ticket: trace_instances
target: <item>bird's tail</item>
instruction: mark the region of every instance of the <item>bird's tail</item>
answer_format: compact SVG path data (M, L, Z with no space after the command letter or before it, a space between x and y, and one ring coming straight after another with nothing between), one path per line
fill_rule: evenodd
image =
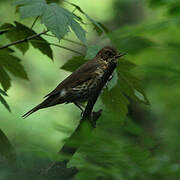
M40 109L41 109L52 106L59 104L65 103L64 102L64 100L63 99L59 99L58 96L59 95L53 95L55 96L51 96L46 99L41 103L26 113L22 116L24 119L33 113L39 110Z
M40 104L38 105L26 113L22 116L24 119L26 118L33 113L42 108L39 106L42 104Z

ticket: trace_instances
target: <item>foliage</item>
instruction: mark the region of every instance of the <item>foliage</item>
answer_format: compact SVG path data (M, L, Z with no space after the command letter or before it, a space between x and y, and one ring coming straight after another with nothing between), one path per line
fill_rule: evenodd
M53 44L45 35L54 37L61 42L66 39L67 34L72 30L81 43L71 40L69 41L86 48L86 54L78 55L73 56L62 65L59 69L72 72L85 62L95 57L96 53L103 47L98 43L95 45L89 45L86 36L84 17L90 22L92 28L97 32L96 37L99 41L109 42L121 52L129 53L123 58L119 59L113 80L109 82L102 92L95 108L102 108L103 112L97 123L97 127L93 130L85 123L82 127L80 136L76 137L76 141L71 141L70 132L65 142L74 143L77 152L70 160L66 168L64 161L60 162L58 167L49 171L48 174L40 173L40 170L48 167L51 163L47 156L47 148L39 143L35 143L35 147L42 148L38 156L30 153L18 155L4 133L0 130L0 150L3 172L10 174L10 164L6 166L6 162L18 161L17 168L12 174L23 179L31 178L46 179L98 179L128 180L133 179L159 179L167 180L180 178L180 167L178 151L180 147L179 142L179 122L177 118L179 115L179 82L180 76L179 61L179 3L165 0L149 0L147 4L141 2L135 12L127 12L135 17L142 9L147 13L143 21L138 24L128 24L128 17L126 24L111 31L109 27L117 27L119 17L112 22L107 22L106 26L100 22L93 19L76 4L66 1L62 1L70 6L76 9L72 12L53 1L37 0L18 0L13 4L18 7L21 18L36 18L32 26L28 26L21 22L7 23L1 25L0 29L0 33L9 44L4 48L0 49L0 81L2 88L0 91L0 101L2 105L10 111L10 108L5 99L7 95L6 91L10 88L12 79L16 77L26 80L30 80L29 79L18 53L25 54L29 49L31 45L52 60L53 56L52 48ZM38 33L33 30L34 25L40 19L48 31ZM150 105L144 89L145 87L151 100L151 106L147 108L141 104ZM65 47L56 43L56 46L75 52L76 48ZM123 7L131 5L133 0L123 1ZM61 153L55 160L66 158ZM23 42L14 44L15 48L11 47L13 43L20 40ZM72 113L73 121L76 116ZM65 126L62 131L66 132ZM125 18L127 14L122 14ZM120 6L115 8L119 10ZM38 70L38 76L41 76ZM33 129L28 127L29 131Z
M66 9L57 5L56 3L52 3L48 2L48 5L45 0L32 1L26 0L19 0L13 3L13 4L19 7L19 11L22 18L37 17L41 17L43 23L46 25L47 29L54 33L57 38L61 39L70 31L70 27L76 35L82 42L86 44L85 32L82 28L78 21L81 20L75 14L70 12ZM32 28L36 20L35 20L31 28L30 28L19 22L15 21L14 24L5 23L0 26L0 34L5 35L10 42L7 47L12 45L15 41L15 47L20 50L24 55L29 48L29 43L35 48L39 49L42 53L46 55L51 59L53 59L53 53L49 42L36 33ZM11 79L9 75L6 71L7 70L15 76L28 80L27 74L25 71L23 66L19 63L20 59L11 54L15 51L9 48L5 50L3 46L0 52L0 56L1 60L0 63L1 67L0 72L0 82L4 90L6 91L10 88L11 84ZM1 95L1 102L9 109L8 105ZM96 22L86 15L92 21L96 24ZM102 31L99 22L100 31ZM97 32L99 27L96 27ZM79 10L80 8L77 6Z
M79 20L76 16L71 13L66 9L59 6L55 3L53 3L47 4L45 0L32 1L26 0L23 1L21 0L14 2L14 5L21 5L20 10L21 18L25 18L32 17L40 16L42 19L42 23L46 25L47 29L54 33L59 39L60 39L66 35L70 31L69 26L73 30L77 37L84 43L86 42L85 37L85 32L76 20Z
M7 30L6 34L5 34L6 36L11 42L20 40L30 36L36 35L37 33L31 29L24 25L20 23L15 21L16 22L14 22L16 26L15 26L11 24L7 23L1 26L1 28L6 27L10 27ZM36 37L30 42L34 48L35 48L39 49L42 53L46 55L50 58L52 59L53 58L52 51L51 47L45 39L41 37ZM29 45L26 41L25 43L15 45L23 54L29 49Z
M3 96L7 96L6 92L4 92L1 88L0 90L0 102L7 108L10 113L11 111L9 105L8 105Z
M1 67L0 74L0 81L2 86L5 91L9 89L11 84L11 80L9 76L6 71L8 71L13 75L23 79L28 80L28 77L25 71L23 66L20 63L21 60L18 58L12 55L11 56L11 51L10 49L0 50L0 63Z
M9 163L12 163L16 161L16 153L14 148L11 144L6 136L0 128L0 145L1 149L0 151L0 155L5 157Z

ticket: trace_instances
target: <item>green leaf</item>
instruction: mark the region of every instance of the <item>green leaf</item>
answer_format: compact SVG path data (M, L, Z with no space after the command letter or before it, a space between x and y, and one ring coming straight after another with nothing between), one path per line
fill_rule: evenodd
M0 82L4 90L6 91L10 88L11 84L11 80L9 76L1 65L0 66Z
M100 51L102 47L95 45L91 46L88 46L87 52L85 58L85 59L89 59L89 60L94 58L99 51L99 49Z
M14 148L9 141L7 137L0 128L0 148L1 146L0 150L0 154L5 157L8 161L9 163L13 164L16 160L16 153Z
M2 95L1 97L1 94L5 96L7 96L6 92L4 91L0 88L0 101L10 113L11 111L9 106L3 97Z
M74 71L80 66L86 62L86 59L85 61L84 56L74 56L74 57L66 62L61 68L61 69L72 72Z
M35 41L31 41L32 46L35 48L39 49L42 53L46 55L50 58L53 59L53 55L52 50L48 42L43 38L39 36L33 39ZM17 27L27 33L25 34L28 36L32 36L37 34L37 33L26 26L18 22L15 22L16 26Z
M59 0L46 0L47 3L49 4L50 3L54 3L52 2L56 3L59 3L61 1ZM64 0L60 0L62 1Z
M118 81L118 75L116 69L113 73L113 76L111 80L110 79L110 83L109 81L107 85L108 90L110 90L117 85Z
M72 30L74 31L79 40L83 42L85 45L86 43L86 34L84 33L86 33L82 28L79 23L74 20L72 20L74 21L70 20Z
M81 9L80 7L73 3L67 2L70 4L75 7L78 11L84 15L85 15L85 16L93 25L93 26L97 27L95 28L99 30L99 33L101 31L105 33L106 33L107 28L103 28L105 27L100 25L103 25L99 23L94 20Z
M123 127L124 130L129 133L137 136L142 135L143 135L143 129L137 124L132 120L128 118L126 120L126 126Z
M18 0L16 1L12 4L16 6L19 5L23 5L30 4L38 2L38 3L43 2L41 3L46 3L46 1L44 0Z
M1 97L1 90L0 93L0 101L10 113L11 111L9 106L3 97L2 95Z
M150 5L153 7L158 7L167 3L169 1L163 0L149 0Z
M4 24L0 26L0 34L3 34L7 32L12 28L13 28L13 25L12 25L8 23L4 23Z
M43 38L39 36L39 37L34 38L31 42L32 46L35 48L39 49L42 53L46 55L51 59L53 60L53 53L49 43L47 42L49 41L47 41ZM34 33L36 34L35 31Z
M8 23L5 23L0 26L0 30L8 30L14 27L12 24Z
M86 43L85 32L79 24L75 21L79 19L66 9L63 8L54 3L52 3L50 4L45 6L44 8L44 12L42 18L42 23L44 23L48 29L52 32L60 39L65 36L69 31L70 33L70 28L68 27L71 27L74 32L79 39L84 43Z
M171 15L176 16L180 14L180 2L175 2L170 5L169 6L168 13Z
M15 76L20 77L20 78L28 80L28 77L25 71L23 66L20 63L20 59L16 57L11 55L7 55L7 57L3 59L5 60L1 62L0 60L0 64L4 66L7 70Z
M18 26L18 27L11 28L6 34L6 37L12 42L23 39L27 37L27 33L22 29L20 29L22 28ZM23 54L28 50L29 46L28 42L24 42L24 43L17 44L15 45Z
M0 88L0 94L5 95L3 96L8 96L7 93Z
M103 33L103 32L108 33L112 32L106 27L106 26L99 22L96 23L99 25L98 27L96 24L93 24L95 30L100 37ZM101 27L102 29L99 28L99 26ZM102 31L103 28L104 31Z
M113 87L109 92L107 88L104 90L101 96L102 101L106 108L109 113L109 114L113 115L113 119L116 121L118 121L123 122L125 118L128 111L128 107L127 107L129 103L128 99L124 96L121 92L120 86L118 84L114 87Z
M21 18L26 18L36 16L40 16L42 19L42 23L46 25L46 27L60 39L65 36L69 31L70 33L70 28L72 29L78 38L80 40L84 43L86 44L86 36L85 38L86 33L84 30L76 20L80 19L72 13L70 12L66 9L59 6L55 3L52 3L48 4L43 0L32 1L28 0L21 0L15 2L14 5L21 5L20 10Z
M128 97L129 97L136 101L141 102L148 105L149 103L149 101L143 89L140 84L140 81L135 77L131 74L130 70L136 66L132 63L126 60L120 60L117 67L118 79L118 84L120 87L121 92Z
M28 78L23 66L20 63L20 59L12 55L5 53L7 52L1 51L0 52L0 66L4 67L7 70L15 76L28 80Z
M40 0L32 2L31 2L27 4L26 5L19 8L20 13L21 17L22 18L26 18L33 17L42 16L44 9L45 5L46 7L46 2L43 0L42 1Z
M20 23L15 21L15 25L17 26L12 26L14 27L10 30L9 31L6 35L11 39L9 40L13 40L9 37L13 36L15 42L15 40L18 40L23 39L30 36L36 35L37 33L26 26ZM34 38L31 42L32 46L35 48L39 49L42 53L46 55L50 58L53 59L53 55L52 50L48 42L43 38L39 36L39 37ZM15 36L12 35L16 34L20 33L21 33L21 35ZM27 42L26 44L28 45ZM17 47L19 47L18 45Z

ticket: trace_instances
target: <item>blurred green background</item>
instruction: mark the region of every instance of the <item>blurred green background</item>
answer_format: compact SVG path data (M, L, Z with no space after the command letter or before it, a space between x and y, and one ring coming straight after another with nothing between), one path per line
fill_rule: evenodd
M138 65L132 73L140 79L151 104L150 106L140 105L133 102L129 105L129 113L124 123L112 123L113 116L109 116L108 112L104 111L103 116L99 119L97 127L93 134L95 141L90 142L77 153L70 164L75 165L82 170L77 174L76 179L140 179L144 180L153 179L163 180L180 179L180 156L179 152L180 144L180 126L179 122L180 112L180 52L180 3L175 1L155 0L82 0L76 1L71 1L78 5L89 15L96 20L101 22L113 32L109 36L113 45L121 51L128 53L127 59ZM36 113L24 120L20 116L23 114L41 101L43 96L49 92L70 73L59 68L75 54L59 48L53 48L54 60L53 63L46 55L42 55L38 50L31 47L24 56L17 50L17 56L24 60L22 62L28 74L29 82L13 77L12 86L7 92L9 97L6 99L13 113L9 113L1 104L0 109L0 126L16 149L18 153L27 152L32 152L40 156L53 158L62 145L62 140L70 135L77 125L80 118L80 111L73 104L60 105L43 110ZM33 19L20 20L18 14L15 14L15 7L11 6L11 1L0 1L0 24L17 20L28 25L32 23ZM110 40L103 36L99 38L91 26L86 25L88 44L104 46L110 43ZM67 46L85 53L85 49L62 40L61 44ZM42 28L39 21L35 26L35 30L40 32ZM0 44L6 44L7 40L2 36L0 36ZM67 38L75 39L74 34L69 34ZM102 106L99 99L96 109ZM50 41L55 41L50 37L44 37ZM0 179L6 176L3 174Z

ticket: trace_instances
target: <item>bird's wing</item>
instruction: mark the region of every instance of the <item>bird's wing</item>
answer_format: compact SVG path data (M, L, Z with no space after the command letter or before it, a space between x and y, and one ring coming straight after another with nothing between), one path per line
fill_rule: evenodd
M87 81L92 78L94 78L95 74L96 73L92 73L101 65L97 61L91 60L86 63L82 65L75 71L64 80L51 92L44 97L46 97L54 95L60 93L62 89L66 89L71 87L75 87Z

